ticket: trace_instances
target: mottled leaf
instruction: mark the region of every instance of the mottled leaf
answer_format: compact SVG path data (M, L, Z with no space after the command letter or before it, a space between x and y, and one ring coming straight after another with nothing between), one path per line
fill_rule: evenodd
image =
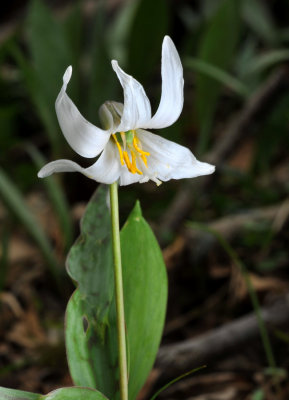
M51 392L45 396L41 396L41 400L107 400L107 396L106 398L101 392L94 390L90 388L72 387L67 387L65 388L61 388Z
M0 399L3 400L39 400L41 399L41 395L40 394L32 393L24 391L0 387Z
M3 400L108 400L103 394L98 391L89 388L71 387L61 388L53 391L46 395L42 395L28 392L0 387L0 399Z
M68 259L68 270L73 279L77 281L78 288L72 297L67 308L66 321L66 343L70 370L76 385L95 387L111 399L118 399L118 368L115 305L113 291L113 282L110 234L109 212L106 205L106 191L104 187L100 187L89 204L82 222L81 236L71 250ZM137 204L121 231L121 239L125 309L129 355L129 399L134 400L145 381L155 360L161 337L165 315L167 296L167 280L166 271L160 249L152 231L141 215L139 204Z
M66 344L69 367L73 380L76 385L96 388L113 400L118 387L117 382L117 347L115 337L116 330L115 325L113 295L114 285L110 228L110 213L107 204L107 186L100 186L93 196L88 205L81 223L81 234L69 253L67 261L67 269L70 276L77 284L78 288L69 302L66 315Z

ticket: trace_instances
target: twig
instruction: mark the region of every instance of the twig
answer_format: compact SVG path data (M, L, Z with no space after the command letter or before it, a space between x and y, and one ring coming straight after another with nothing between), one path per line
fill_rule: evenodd
M158 354L156 365L162 372L161 379L168 379L181 373L198 365L207 364L218 358L223 358L229 355L232 356L232 353L254 339L258 338L259 334L259 330L257 320L254 313L249 314L215 329L196 338L190 339L182 342L161 347ZM269 330L273 328L279 328L289 324L289 293L273 305L261 308L262 317Z
M289 211L288 201L286 201L272 206L256 208L241 213L220 218L207 224L208 229L216 231L226 239L231 241L243 229L250 224L251 225L261 221L273 222L275 226L277 219L279 223L280 215L281 210L283 218L286 210L286 217ZM209 233L198 230L191 229L190 227L186 227L182 232L182 236L178 236L175 241L168 247L164 251L167 266L171 264L171 259L175 257L187 248L188 246L194 250L193 257L199 261L201 257L208 253L209 249L216 243L216 239ZM175 242L179 242L176 247ZM182 238L181 246L179 243Z

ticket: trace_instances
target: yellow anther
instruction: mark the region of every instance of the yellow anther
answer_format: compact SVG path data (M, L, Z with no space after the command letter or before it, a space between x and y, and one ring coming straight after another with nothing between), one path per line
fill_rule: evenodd
M137 172L134 170L128 155L127 151L125 151L123 152L124 160L125 162L129 171L134 174Z
M120 143L119 143L115 134L112 135L116 143L119 153L121 165L124 165L124 161L123 152L121 148Z
M142 154L141 153L141 158L143 161L146 167L148 167L147 162L146 156Z
M140 175L144 174L137 168L136 163L136 156L133 150L131 150L132 162L132 166L134 171L138 173Z
M150 154L149 152L145 152L141 149L138 146L138 141L136 137L137 136L134 136L133 141L133 146L137 151L139 153L144 156L149 156Z

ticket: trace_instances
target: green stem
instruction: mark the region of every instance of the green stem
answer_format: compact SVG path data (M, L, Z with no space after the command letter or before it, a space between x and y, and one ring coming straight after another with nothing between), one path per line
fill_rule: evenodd
M119 357L120 388L120 400L128 400L128 385L127 370L126 347L125 324L124 305L122 276L121 255L120 241L119 222L118 197L118 191L117 182L110 185L110 193L111 215L112 237L113 251L114 265L115 287L116 308L117 318L118 353Z

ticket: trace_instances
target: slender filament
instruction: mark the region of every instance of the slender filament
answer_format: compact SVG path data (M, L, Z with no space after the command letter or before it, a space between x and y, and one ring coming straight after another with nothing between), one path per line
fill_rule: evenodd
M120 132L112 135L118 150L120 159L121 165L125 164L129 172L136 174L143 175L143 173L137 166L137 159L141 159L146 167L148 167L147 158L151 154L148 152L146 152L141 149L139 139L137 138L135 130L131 131L125 132ZM131 156L131 161L128 153L127 148L130 150ZM133 137L131 136L133 133ZM130 134L130 136L127 135Z

